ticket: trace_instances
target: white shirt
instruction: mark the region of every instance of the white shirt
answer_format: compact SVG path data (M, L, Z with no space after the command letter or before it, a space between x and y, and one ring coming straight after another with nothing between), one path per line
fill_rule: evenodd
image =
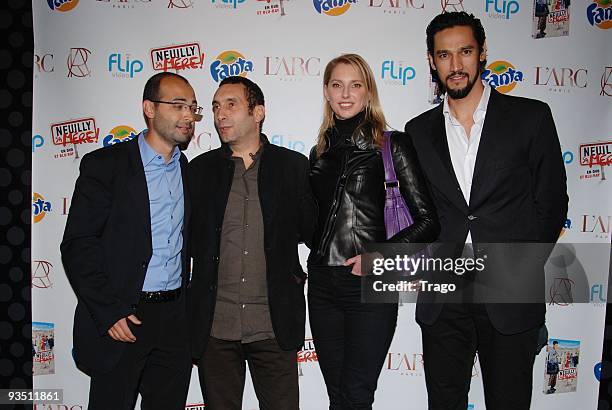
M468 139L465 129L457 119L451 113L448 103L448 97L445 96L443 108L447 141L450 153L451 162L460 187L467 204L469 204L471 188L477 154L481 137L482 127L484 123L488 103L490 95L490 86L484 82L484 90L479 103L473 115L474 122ZM466 243L472 243L471 232L468 231Z

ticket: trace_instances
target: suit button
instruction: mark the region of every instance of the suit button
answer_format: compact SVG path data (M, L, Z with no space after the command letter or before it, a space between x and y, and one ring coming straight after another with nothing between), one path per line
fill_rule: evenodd
M211 285L209 288L209 289L211 292L216 290L216 285Z
M219 260L219 256L215 256L217 255L213 256L212 258L214 262L218 262Z
M142 268L145 269L147 268L147 263L148 262L144 261L142 263Z
M217 227L216 230L216 232L221 232L222 228L221 230L221 227Z
M468 220L472 221L477 219L477 216L472 215L468 215L467 218Z

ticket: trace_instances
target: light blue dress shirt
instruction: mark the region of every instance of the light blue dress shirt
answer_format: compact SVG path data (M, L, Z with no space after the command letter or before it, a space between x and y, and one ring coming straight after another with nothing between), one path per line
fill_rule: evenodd
M147 129L139 134L138 141L141 158L144 168L148 191L151 220L152 250L152 256L148 266L142 291L158 291L173 290L181 286L181 252L183 245L184 197L180 164L180 150L175 147L170 160L167 164L163 156L154 151L144 138Z

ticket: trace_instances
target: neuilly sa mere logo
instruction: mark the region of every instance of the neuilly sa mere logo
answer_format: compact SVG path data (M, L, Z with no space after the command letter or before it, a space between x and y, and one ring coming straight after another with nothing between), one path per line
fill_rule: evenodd
M612 28L612 0L593 0L587 7L586 11L588 23L592 26L597 27L601 29L608 29Z
M56 123L51 125L51 133L53 144L58 145L65 146L68 144L73 144L75 145L87 143L98 143L99 130L96 126L95 120L92 116L87 118L85 118Z
M105 136L103 140L103 146L106 147L117 144L117 143L126 142L135 138L138 136L138 132L133 128L129 126L125 125L118 125L110 130L108 135Z
M219 54L211 64L210 69L211 76L215 82L219 82L227 77L234 76L239 76L246 77L249 72L253 72L253 62L237 51L231 50L227 50Z
M189 69L202 69L204 62L205 54L201 52L199 43L188 43L184 44L156 48L151 50L151 60L154 71L167 71L172 70L179 71Z
M47 3L51 10L61 12L66 12L70 11L75 8L78 4L80 0L47 0Z
M358 0L313 0L313 4L316 11L320 14L324 14L330 16L338 16L343 14L348 11L352 4L356 4Z
M503 60L497 60L488 65L482 74L482 78L492 87L503 94L507 93L513 90L519 82L524 81L524 75L522 71L518 69L512 64Z

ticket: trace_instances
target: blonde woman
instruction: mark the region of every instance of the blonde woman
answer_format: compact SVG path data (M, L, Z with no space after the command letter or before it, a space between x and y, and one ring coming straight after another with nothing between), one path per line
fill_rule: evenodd
M399 131L391 133L391 153L401 192L414 220L413 224L387 240L384 219L385 192L383 163L380 151L383 141L386 124L372 71L364 59L357 54L344 54L329 62L324 73L324 115L317 142L310 155L310 183L319 207L318 226L309 260L309 285L308 296L310 324L321 370L325 380L331 409L371 409L379 375L396 327L397 303L361 303L361 255L367 243L398 242L426 243L434 241L439 233L439 227L432 202L410 138Z

